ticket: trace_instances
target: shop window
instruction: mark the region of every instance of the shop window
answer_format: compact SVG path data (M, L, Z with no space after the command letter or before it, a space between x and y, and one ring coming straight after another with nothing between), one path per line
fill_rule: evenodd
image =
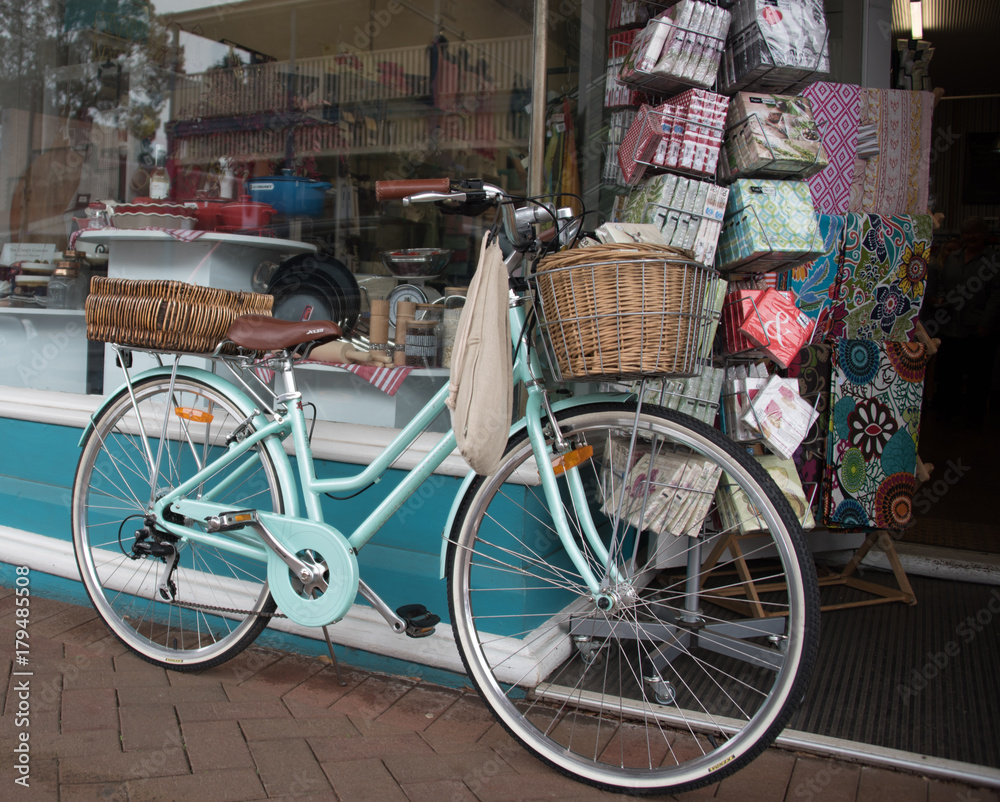
M99 273L139 278L172 278L231 289L280 289L278 315L340 318L358 339L367 337L369 299L389 297L406 283L405 297L430 303L470 277L485 221L448 217L429 207L376 206L373 181L383 178L483 177L515 193L526 191L532 58L532 4L523 0L462 4L449 0L377 0L372 3L297 2L272 8L255 3L118 0L36 0L2 20L0 68L0 241L5 246L0 283L0 333L9 365L1 381L5 385L98 394L119 380L101 347L86 343L80 295L49 294L54 268L69 248L79 252L78 282ZM384 254L414 248L446 250L438 277L392 276ZM315 283L297 294L281 281L289 260L319 262ZM252 198L244 213L222 220L220 211L243 194ZM320 392L329 377L314 377ZM149 226L174 233L136 231ZM189 227L206 234L176 234Z

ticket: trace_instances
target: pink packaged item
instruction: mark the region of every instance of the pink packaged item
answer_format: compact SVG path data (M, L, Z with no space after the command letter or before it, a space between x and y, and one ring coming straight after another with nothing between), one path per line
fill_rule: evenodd
M796 305L793 293L767 289L755 301L756 309L746 316L739 328L739 333L752 342L783 369L788 367L804 345L809 342L815 324L812 319L800 311Z

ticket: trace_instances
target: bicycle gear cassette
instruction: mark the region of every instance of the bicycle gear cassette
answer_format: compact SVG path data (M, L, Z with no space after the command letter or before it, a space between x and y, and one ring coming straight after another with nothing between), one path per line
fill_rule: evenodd
M304 626L319 627L339 621L348 612L358 592L359 572L356 555L348 542L338 531L327 525L303 519L260 513L260 518L274 536L314 572L313 582L303 582L274 552L268 553L267 574L270 591L278 606L292 621Z

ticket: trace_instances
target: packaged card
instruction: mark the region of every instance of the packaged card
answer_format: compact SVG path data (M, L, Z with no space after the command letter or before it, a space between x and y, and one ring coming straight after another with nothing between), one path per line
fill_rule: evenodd
M765 444L775 453L789 460L805 438L810 428L819 415L809 403L802 399L798 392L797 380L789 380L773 375L751 401L751 407L742 418L746 425L758 431Z

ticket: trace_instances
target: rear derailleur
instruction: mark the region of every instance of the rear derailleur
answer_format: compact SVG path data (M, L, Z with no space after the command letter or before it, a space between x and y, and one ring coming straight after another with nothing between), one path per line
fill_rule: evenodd
M177 537L169 533L158 531L155 527L153 519L147 516L144 520L144 527L135 531L135 540L129 557L134 560L149 558L160 560L164 564L159 572L156 591L161 601L172 602L176 600L177 588L173 577L179 558L179 553L176 547Z

